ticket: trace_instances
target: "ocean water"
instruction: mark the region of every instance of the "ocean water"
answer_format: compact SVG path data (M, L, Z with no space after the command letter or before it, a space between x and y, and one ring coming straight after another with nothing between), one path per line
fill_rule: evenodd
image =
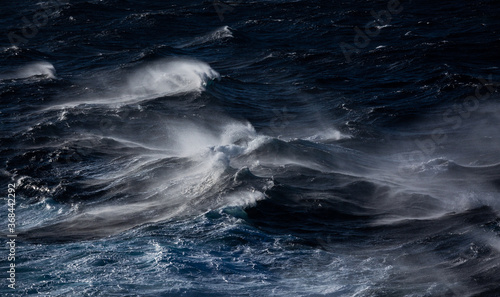
M500 296L500 10L500 2L492 0L448 1L313 1L309 0L221 1L60 0L40 1L2 1L0 24L0 165L0 223L5 246L1 251L1 296ZM15 206L7 199L15 192ZM15 278L8 272L15 263ZM14 252L8 243L15 238Z

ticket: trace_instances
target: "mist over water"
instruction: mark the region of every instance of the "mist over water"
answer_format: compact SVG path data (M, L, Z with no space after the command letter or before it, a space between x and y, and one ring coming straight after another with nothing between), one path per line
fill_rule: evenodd
M0 44L1 154L0 181L16 187L16 288L0 287L1 296L24 296L46 294L62 296L495 296L500 292L500 153L500 116L498 54L499 4L493 1L473 1L469 3L401 1L399 11L384 2L291 2L233 3L230 10L210 3L181 2L162 3L106 0L59 3L50 17L23 45ZM30 21L42 5L29 1L20 13L14 4L7 4L2 27L22 35L22 28L12 28L25 14ZM3 227L8 225L8 206L6 198L1 207ZM367 29L364 24L387 16L385 23ZM6 272L10 264L6 253L0 260Z

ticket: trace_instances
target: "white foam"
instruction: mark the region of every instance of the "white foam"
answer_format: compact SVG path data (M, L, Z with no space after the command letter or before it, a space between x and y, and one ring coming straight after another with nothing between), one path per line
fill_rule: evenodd
M247 140L255 137L255 130L251 124L238 122L228 119L228 123L220 127L214 128L188 121L173 121L168 123L168 135L170 136L165 145L177 152L178 156L184 157L204 154L209 151L214 152L220 152L232 155L242 152L243 148L233 143L241 139Z
M243 207L254 206L257 202L257 201L265 199L265 195L261 192L259 191L253 190L251 191L242 191L234 193L225 197L225 202L227 206L238 206Z
M350 136L346 135L339 131L334 128L325 128L327 129L319 130L312 136L304 138L307 140L316 141L325 141L338 140L343 139L350 138Z
M192 41L184 43L177 47L182 48L197 45L204 44L208 42L230 38L233 38L233 34L228 26L222 26L224 27L220 27L213 31L203 36L197 37L195 37Z
M0 75L0 80L11 79L21 79L28 78L36 76L43 76L46 78L55 78L55 67L50 63L41 61L43 62L37 62L26 65L12 72L12 73Z
M124 88L125 93L131 93L133 97L144 97L148 98L155 97L169 96L177 94L204 90L207 80L213 80L221 76L207 64L203 62L193 60L181 59L180 60L160 61L142 67L130 75Z

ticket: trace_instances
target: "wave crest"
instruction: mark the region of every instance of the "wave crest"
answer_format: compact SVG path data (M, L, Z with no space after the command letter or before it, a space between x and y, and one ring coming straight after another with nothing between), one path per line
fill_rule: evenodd
M46 78L55 78L55 72L56 74L55 68L51 63L42 61L43 62L37 62L26 65L13 72L1 75L0 76L0 80L13 79L23 79L38 76L42 76Z

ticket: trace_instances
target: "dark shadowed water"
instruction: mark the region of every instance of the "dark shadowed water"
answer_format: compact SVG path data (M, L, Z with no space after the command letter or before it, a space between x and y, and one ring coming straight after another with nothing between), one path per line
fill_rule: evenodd
M198 1L82 0L20 1L3 1L0 13L0 178L2 238L17 233L15 261L8 259L9 245L0 251L2 296L495 296L500 296L500 49L500 2L492 0L450 1L281 1ZM15 185L15 230L9 231L8 183ZM8 268L15 262L15 290L10 287Z

